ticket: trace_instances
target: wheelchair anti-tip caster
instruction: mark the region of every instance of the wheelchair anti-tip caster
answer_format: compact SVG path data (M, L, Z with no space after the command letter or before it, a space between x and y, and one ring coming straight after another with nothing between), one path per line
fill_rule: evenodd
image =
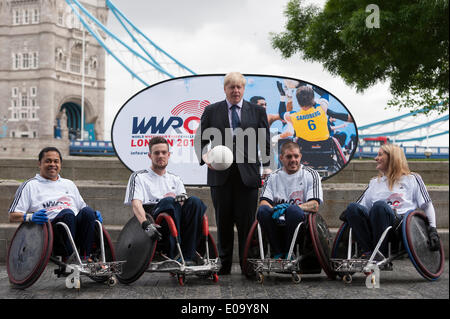
M185 275L180 275L180 273L177 277L179 285L181 286L185 286L184 285L186 281Z
M292 278L293 282L297 284L301 282L301 277L298 273L294 272L292 274Z
M350 284L352 281L352 275L348 274L345 274L342 278L342 280L345 282L343 283Z
M116 285L117 283L117 278L115 276L111 276L113 277L108 278L107 283L109 287L112 287Z
M263 284L264 282L264 274L260 272L257 274L257 279L258 283Z

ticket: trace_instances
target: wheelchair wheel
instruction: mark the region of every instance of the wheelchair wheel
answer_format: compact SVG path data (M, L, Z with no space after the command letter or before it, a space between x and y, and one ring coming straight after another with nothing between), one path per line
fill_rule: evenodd
M402 228L403 243L410 259L417 270L425 279L432 281L440 277L444 269L444 251L442 242L438 251L431 251L429 248L429 243L427 227L428 225L427 217L422 212L412 211L405 216Z
M311 237L314 250L318 261L320 265L326 274L330 279L334 279L336 275L331 266L329 259L330 259L331 241L331 237L327 226L324 220L320 214L316 213L310 213L308 216L309 232Z
M152 260L156 245L156 241L151 240L145 233L136 217L134 215L123 228L119 236L116 247L116 259L122 261L126 261L122 267L122 273L116 276L121 284L129 284L139 279L148 268Z
M343 154L341 146L339 142L336 138L332 137L331 138L333 147L337 160L337 170L339 170L343 168L346 165L347 161L344 154Z
M101 230L103 234L104 243L105 257L105 262L111 262L116 260L114 246L111 239L110 235L102 225ZM95 256L98 261L102 261L101 250L101 245L100 238L99 227L96 227L95 236L95 240L93 244L92 251L92 255ZM109 277L90 276L88 277L97 282L102 283L107 281L111 278Z
M340 227L337 232L336 236L334 240L331 252L331 257L333 258L346 259L347 257L347 249L349 232L350 228L348 225L348 223L344 222Z
M253 277L257 275L250 262L249 263L249 259L261 259L260 253L260 249L258 237L258 222L259 221L255 220L249 232L244 250L242 266L242 271L248 278ZM266 242L263 235L263 249L266 250L267 246Z
M42 225L38 225L34 223L24 222L19 226L14 235L9 246L7 256L7 271L10 282L16 287L22 289L29 287L36 282L41 275L48 263L53 247L53 232L51 224L48 222Z

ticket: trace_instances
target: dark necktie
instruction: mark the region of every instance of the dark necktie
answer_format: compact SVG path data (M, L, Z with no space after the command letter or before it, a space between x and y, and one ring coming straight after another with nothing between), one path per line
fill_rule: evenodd
M232 113L231 114L232 126L233 130L238 127L240 127L240 121L239 116L237 112L238 105L233 105L231 108Z

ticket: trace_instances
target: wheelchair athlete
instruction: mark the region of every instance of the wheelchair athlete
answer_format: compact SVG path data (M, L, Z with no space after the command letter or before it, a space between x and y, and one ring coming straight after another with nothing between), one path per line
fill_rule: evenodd
M151 168L133 173L129 179L125 197L125 204L132 206L133 212L143 229L150 238L154 240L161 241L163 238L161 226L154 223L160 213L168 213L173 219L178 231L178 240L186 265L195 265L197 259L196 252L197 243L200 242L202 219L206 209L205 204L198 198L194 196L188 198L182 180L177 176L172 174L166 170L170 156L169 145L167 141L162 137L157 136L151 139L149 145L149 157L152 164ZM168 240L163 240L162 245L169 258L173 259L177 257L178 252L176 244L176 239L167 234ZM151 216L153 220L148 220L144 206L151 206Z
M305 212L317 213L323 198L320 175L312 169L304 166L300 163L302 155L298 144L289 140L281 146L280 160L283 164L283 167L270 174L264 185L260 199L260 206L257 212L257 219L261 227L267 236L274 259L285 259L287 255L295 230L299 223L305 221Z
M341 220L346 221L352 229L357 242L363 252L361 258L369 259L382 234L391 225L394 230L398 230L403 217L407 212L419 209L424 209L429 222L428 233L431 250L436 251L440 249L440 242L436 227L436 220L434 207L420 174L410 172L406 158L402 148L392 144L386 144L381 146L375 159L379 177L372 178L366 190L356 203L351 203L341 215ZM388 240L384 240L379 251L386 257L388 252ZM374 259L379 260L383 257L377 254Z
M30 222L38 224L43 224L50 220L55 236L53 254L61 257L66 261L74 252L65 230L61 226L57 226L57 222L64 222L68 227L76 245L80 250L80 257L87 262L91 261L90 256L95 233L96 220L103 222L101 214L86 205L75 184L70 180L62 178L59 174L62 166L62 157L60 151L54 147L46 147L40 151L38 158L40 172L34 177L22 183L16 192L14 199L9 209L10 222Z

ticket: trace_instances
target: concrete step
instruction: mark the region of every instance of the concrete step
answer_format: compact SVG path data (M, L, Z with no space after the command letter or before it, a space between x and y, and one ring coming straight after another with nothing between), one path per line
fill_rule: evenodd
M72 180L83 180L112 181L126 183L131 173L120 161L117 157L103 157L69 156L63 158L63 162L61 175ZM326 182L335 183L367 183L371 177L376 176L375 162L371 160L362 160L352 159L345 168ZM35 175L38 171L38 165L37 158L4 158L0 157L0 179L25 180ZM449 161L410 161L409 164L411 171L419 173L426 184L443 185L449 185Z
M101 211L104 219L107 224L114 225L124 225L132 215L131 207L123 205L123 202L126 190L126 184L114 184L110 182L79 181L75 181L85 202L94 209ZM351 202L355 201L365 189L365 184L329 184L323 184L324 198L324 204L320 207L320 212L330 227L338 227L341 223L338 218L341 213L347 206ZM428 191L435 207L437 218L437 225L442 228L449 228L449 220L448 216L449 208L449 186L428 186ZM6 214L13 199L20 182L0 180L0 211L5 212L0 215L0 223L8 223L8 214ZM207 214L209 219L210 225L215 226L215 216L210 194L209 187L186 187L187 193L191 196L198 196L207 206Z
M6 262L7 250L10 244L10 241L14 234L14 233L18 226L18 224L6 223L0 223L0 263ZM449 253L449 230L440 228L439 227L438 232L444 246L445 258L448 259ZM119 236L121 230L123 226L113 225L104 225L110 235L114 245L116 245L117 240ZM233 259L234 262L239 262L238 254L237 233L235 228ZM211 234L217 243L217 227L211 225L209 229ZM339 228L333 227L329 228L333 241Z

